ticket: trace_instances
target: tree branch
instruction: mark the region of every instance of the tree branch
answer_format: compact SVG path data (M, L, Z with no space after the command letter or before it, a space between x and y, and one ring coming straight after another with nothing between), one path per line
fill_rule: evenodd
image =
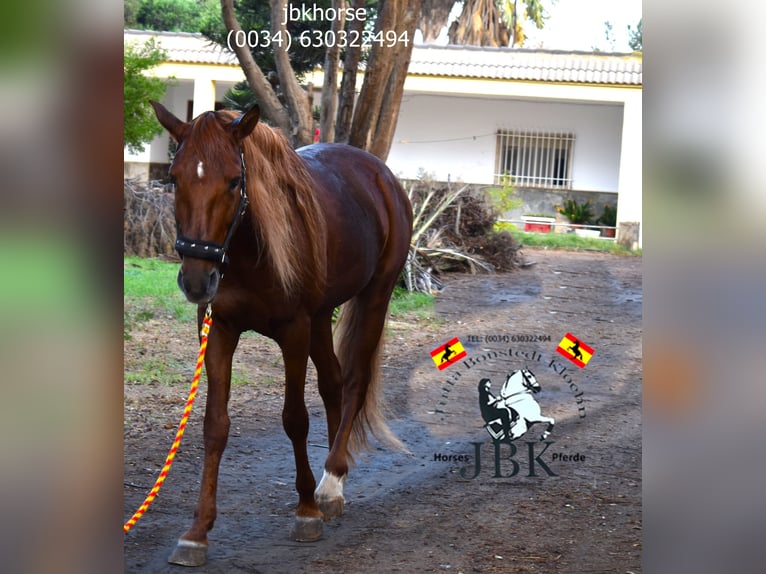
M291 131L290 117L286 109L278 99L271 85L253 58L247 46L239 46L234 42L232 47L248 82L257 98L262 114L283 131L289 135ZM242 28L237 19L233 7L233 0L221 0L222 17L228 31L241 32Z
M361 56L361 43L354 43L346 49L343 67L343 75L338 100L337 116L335 130L335 142L347 142L351 127L352 116L355 100L356 83L358 68ZM352 37L356 34L361 36L364 26L364 20L356 19L349 24L349 32ZM365 0L352 0L352 6L355 11L365 6Z
M307 93L299 84L289 59L287 41L279 42L273 42L273 48L275 61L282 91L287 101L287 107L291 115L292 129L287 132L295 147L311 144L312 140L312 122L311 109ZM272 37L286 39L287 31L282 19L287 0L270 0Z
M335 118L338 105L338 68L340 52L340 43L334 43L326 49L324 65L324 82L322 90L320 122L320 138L322 142L333 142L335 138ZM331 30L336 38L345 25L345 12L346 4L345 0L333 0L331 6L344 16L332 21Z
M394 54L391 56L394 62L393 69L386 82L380 113L369 150L373 154L385 161L389 153L398 119L408 67L410 63L413 46L413 38L420 16L421 0L410 0L401 4L397 18L396 27L397 37L401 37L404 32L409 40L407 43L399 42L394 46Z

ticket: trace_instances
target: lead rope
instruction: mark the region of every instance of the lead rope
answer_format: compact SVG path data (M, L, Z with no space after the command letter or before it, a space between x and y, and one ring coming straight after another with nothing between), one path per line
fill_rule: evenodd
M189 416L195 399L204 361L209 332L212 324L212 314L211 307L208 303L200 333L200 348L196 368L182 417L178 427L174 441L167 456L162 469L153 487L142 504L130 519L124 525L124 533L128 532L144 514L156 497L168 474L184 433Z

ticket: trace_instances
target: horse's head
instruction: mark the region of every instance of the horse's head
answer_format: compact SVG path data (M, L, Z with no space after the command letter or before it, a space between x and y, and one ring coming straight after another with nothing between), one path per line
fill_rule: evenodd
M523 378L523 384L526 389L534 393L537 393L541 391L541 386L537 381L533 373L529 369L525 368L520 370Z
M169 171L170 179L175 188L175 214L178 236L176 247L183 260L178 277L178 285L189 301L198 304L210 303L216 294L221 276L227 262L227 250L232 236L244 214L247 203L245 184L245 168L241 144L257 125L260 110L256 106L235 120L226 112L205 112L190 122L183 122L157 102L152 102L157 118L179 145Z

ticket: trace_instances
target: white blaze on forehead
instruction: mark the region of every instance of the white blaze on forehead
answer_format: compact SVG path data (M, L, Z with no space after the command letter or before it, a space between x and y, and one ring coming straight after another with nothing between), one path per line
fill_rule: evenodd
M198 178L202 179L204 175L203 161L199 161L197 165L197 172Z

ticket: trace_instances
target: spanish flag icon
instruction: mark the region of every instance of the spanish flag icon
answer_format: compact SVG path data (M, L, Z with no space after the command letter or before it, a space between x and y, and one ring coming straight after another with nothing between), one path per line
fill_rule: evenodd
M556 350L560 354L567 358L580 368L584 368L591 358L595 350L570 333L566 333Z
M431 351L430 355L439 370L443 370L453 364L466 357L467 354L462 344L458 338L453 338L453 339Z

